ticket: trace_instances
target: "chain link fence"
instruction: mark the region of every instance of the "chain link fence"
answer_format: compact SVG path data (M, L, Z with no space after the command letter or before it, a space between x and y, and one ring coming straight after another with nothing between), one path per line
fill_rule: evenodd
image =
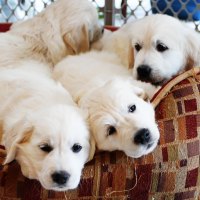
M145 16L149 15L153 13L163 13L171 15L180 19L186 20L190 22L189 24L195 28L196 30L200 31L200 0L90 0L98 10L99 14L99 18L103 25L121 26L121 25L129 20L141 18ZM51 4L54 0L0 0L0 23L10 22L14 22L20 20L24 20L32 17L43 10L47 5Z

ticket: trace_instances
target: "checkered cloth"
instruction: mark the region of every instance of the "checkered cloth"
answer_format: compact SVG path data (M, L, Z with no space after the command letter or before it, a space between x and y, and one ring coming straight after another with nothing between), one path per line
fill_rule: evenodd
M159 128L161 134L160 143L153 153L138 159L127 158L122 152L114 152L110 153L104 152L95 155L95 158L84 167L82 178L78 188L74 190L66 192L60 192L48 191L42 188L39 182L34 180L29 180L21 175L20 168L16 162L10 164L5 166L0 165L0 199L7 200L15 199L34 200L83 199L91 200L96 199L110 199L120 200L124 199L147 200L153 199L158 200L181 200L185 199L196 200L200 200L200 106L200 75L194 74L190 77L183 80L178 77L170 82L161 89L154 100L158 104L156 108L156 116ZM5 155L1 149L0 154L0 163Z

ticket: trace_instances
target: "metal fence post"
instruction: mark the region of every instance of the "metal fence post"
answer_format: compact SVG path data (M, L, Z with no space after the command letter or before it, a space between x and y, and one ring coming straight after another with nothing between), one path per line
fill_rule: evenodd
M104 15L104 21L105 25L113 25L111 26L115 25L115 16L114 18L115 12L115 0L105 0Z

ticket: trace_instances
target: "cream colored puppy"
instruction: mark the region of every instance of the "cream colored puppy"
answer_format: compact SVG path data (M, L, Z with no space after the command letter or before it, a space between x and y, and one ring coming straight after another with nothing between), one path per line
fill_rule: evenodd
M132 40L132 45L134 49L134 56L135 60L133 70L133 76L139 80L150 82L156 85L161 85L174 76L184 72L184 71L200 64L200 35L190 28L185 24L174 18L166 15L161 15L159 14L146 17L131 24L132 28L131 32Z
M19 162L23 175L31 179L35 179L39 180L43 187L47 189L61 191L75 188L79 183L81 174L84 164L90 157L92 158L94 152L90 152L93 148L90 147L90 137L88 129L83 116L80 111L72 100L68 92L62 87L60 83L54 82L49 76L50 73L48 65L45 66L34 61L29 60L29 68L27 68L27 61L19 63L21 69L0 69L0 119L3 132L2 144L5 146L7 153L5 164L10 162L15 159Z
M133 80L129 71L121 66L119 58L114 54L107 52L95 52L91 51L91 52L77 56L70 56L56 65L53 74L54 78L62 83L64 87L68 89L74 99L83 110L88 113L88 119L92 133L94 136L98 149L111 151L118 150L124 151L129 156L136 158L149 153L156 147L159 137L159 132L155 121L154 110L151 104L147 101L147 97L143 89L138 86L138 82ZM145 85L146 89L150 90L155 89L149 84L139 83L140 86Z
M121 59L123 65L129 68L133 68L133 77L136 79L157 85L161 85L174 76L179 74L192 67L200 65L200 34L195 32L195 31L184 23L173 17L167 15L158 14L145 17L142 19L130 22L121 27L120 29L106 36L99 41L102 50L108 50L117 54Z
M41 13L31 19L14 24L8 32L0 34L0 66L9 66L16 67L12 64L20 60L29 58L30 59L35 59L47 63L51 66L55 65L59 61L65 56L75 54L82 52L88 51L92 42L97 40L101 35L102 29L98 21L98 15L95 7L87 0L58 0L48 7Z

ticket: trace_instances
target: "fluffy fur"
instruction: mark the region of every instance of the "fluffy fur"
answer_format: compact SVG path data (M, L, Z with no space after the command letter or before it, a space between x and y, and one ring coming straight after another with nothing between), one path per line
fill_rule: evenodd
M136 79L152 83L157 85L161 85L174 76L181 73L190 68L200 65L200 35L184 23L173 17L167 15L158 14L145 17L142 19L127 23L114 33L108 35L108 37L104 37L99 43L101 43L101 49L113 51L121 58L122 62L126 67L133 68L133 77Z
M0 33L0 66L8 66L14 63L19 60L30 58L47 63L51 66L55 65L59 61L65 56L87 51L90 49L90 44L101 36L102 29L99 24L98 19L98 15L95 7L87 0L58 0L50 5L41 13L31 19L14 24L11 28L11 30L5 33Z
M53 74L54 78L62 83L64 87L68 89L74 99L83 110L88 113L88 119L92 133L94 136L98 149L111 151L116 150L123 150L128 156L135 157L139 157L152 151L156 147L159 137L159 132L155 121L154 110L151 104L147 101L147 97L143 89L139 88L137 85L148 87L149 93L154 88L149 84L140 83L131 79L131 74L128 70L121 66L120 59L114 54L107 52L94 52L93 51L77 56L69 56L56 65ZM136 143L135 138L138 132L146 128L149 132L150 140L145 145ZM131 113L130 107L136 108Z
M41 64L35 61L28 60L19 62L20 69L9 69L1 68L0 73L0 121L3 128L3 134L2 143L5 147L7 152L5 163L8 163L15 159L19 162L23 175L31 179L38 179L44 188L54 190L65 190L75 188L79 184L82 169L86 161L93 156L94 152L89 152L94 148L90 148L90 135L83 115L77 107L69 94L61 85L50 78L50 73L49 66ZM83 148L78 152L74 152L77 148L78 144ZM30 64L27 69L27 62ZM14 67L18 67L16 63Z

